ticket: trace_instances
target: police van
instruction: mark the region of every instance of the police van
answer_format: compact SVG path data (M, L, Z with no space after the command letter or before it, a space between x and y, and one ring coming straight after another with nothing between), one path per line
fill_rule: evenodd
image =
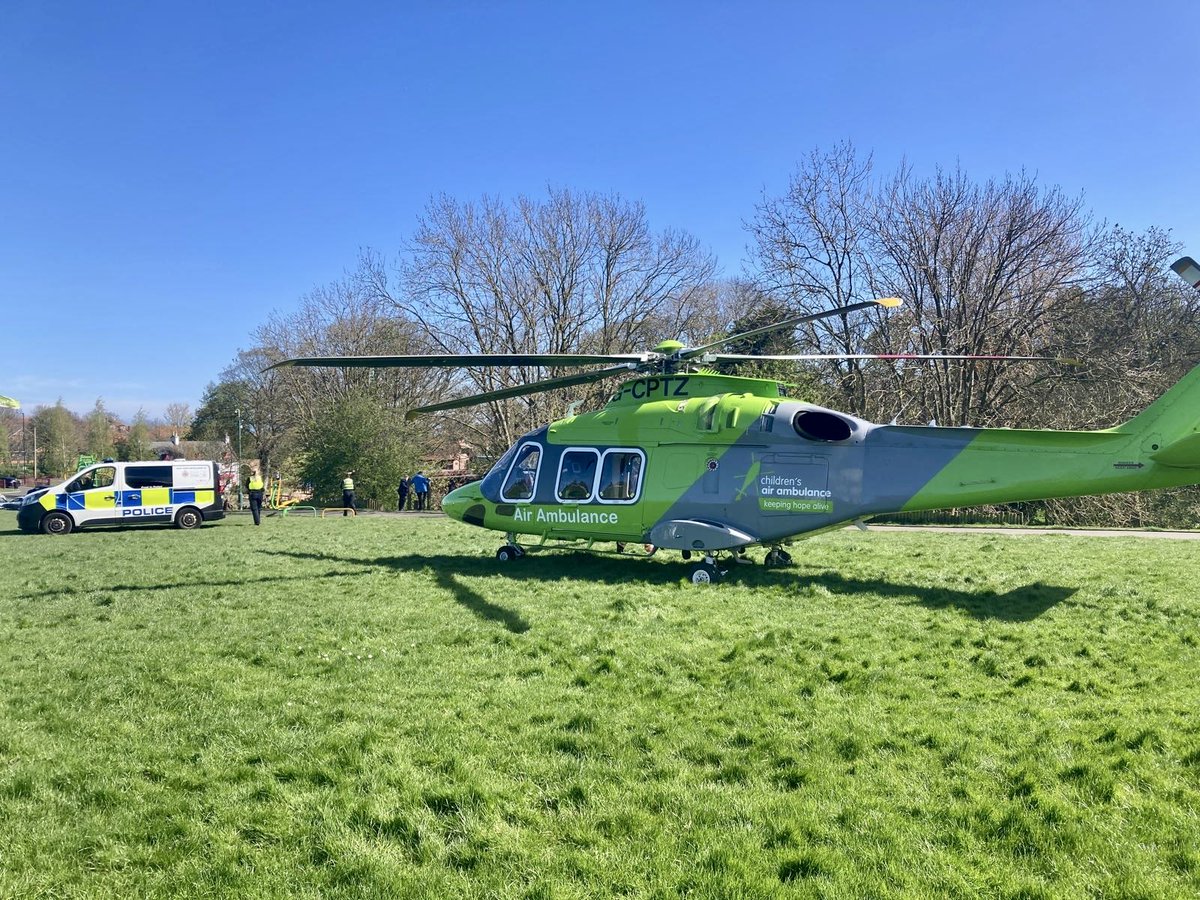
M106 461L81 469L69 480L51 487L39 496L27 498L18 511L18 526L24 531L61 535L83 526L152 523L172 523L181 530L195 528L203 522L224 518L223 504L217 463L185 460L130 462Z

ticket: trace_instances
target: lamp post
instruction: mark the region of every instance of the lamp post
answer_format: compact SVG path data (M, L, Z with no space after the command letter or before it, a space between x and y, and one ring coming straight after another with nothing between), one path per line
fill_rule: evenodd
M242 493L243 489L242 484L243 480L241 471L242 459L242 432L243 428L242 415L240 407L235 410L238 421L238 505L239 511L243 509L243 497Z

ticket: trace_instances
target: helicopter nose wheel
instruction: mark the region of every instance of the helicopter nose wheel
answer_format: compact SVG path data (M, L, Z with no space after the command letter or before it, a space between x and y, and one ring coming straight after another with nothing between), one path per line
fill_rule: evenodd
M496 559L501 562L509 562L523 557L526 553L517 545L508 544L503 546L496 551Z

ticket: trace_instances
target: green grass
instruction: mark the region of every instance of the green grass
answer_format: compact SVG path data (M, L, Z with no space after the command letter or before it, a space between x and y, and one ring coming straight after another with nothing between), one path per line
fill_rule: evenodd
M739 566L720 587L693 588L675 559L546 554L501 566L491 558L500 536L439 519L269 519L257 530L241 519L187 533L167 529L85 532L58 538L19 535L11 512L0 517L0 896L455 897L1191 897L1200 894L1200 601L1194 592L1200 546L1182 541L841 531L794 545L792 569Z

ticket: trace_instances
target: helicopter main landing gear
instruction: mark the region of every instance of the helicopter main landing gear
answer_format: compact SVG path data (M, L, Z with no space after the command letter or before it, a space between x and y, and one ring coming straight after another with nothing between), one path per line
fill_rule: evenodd
M710 555L705 555L705 562L692 569L689 580L695 585L716 584L727 573L716 566L714 557Z
M769 549L764 559L764 564L767 568L786 566L792 562L792 557L784 550L780 547L776 546Z

